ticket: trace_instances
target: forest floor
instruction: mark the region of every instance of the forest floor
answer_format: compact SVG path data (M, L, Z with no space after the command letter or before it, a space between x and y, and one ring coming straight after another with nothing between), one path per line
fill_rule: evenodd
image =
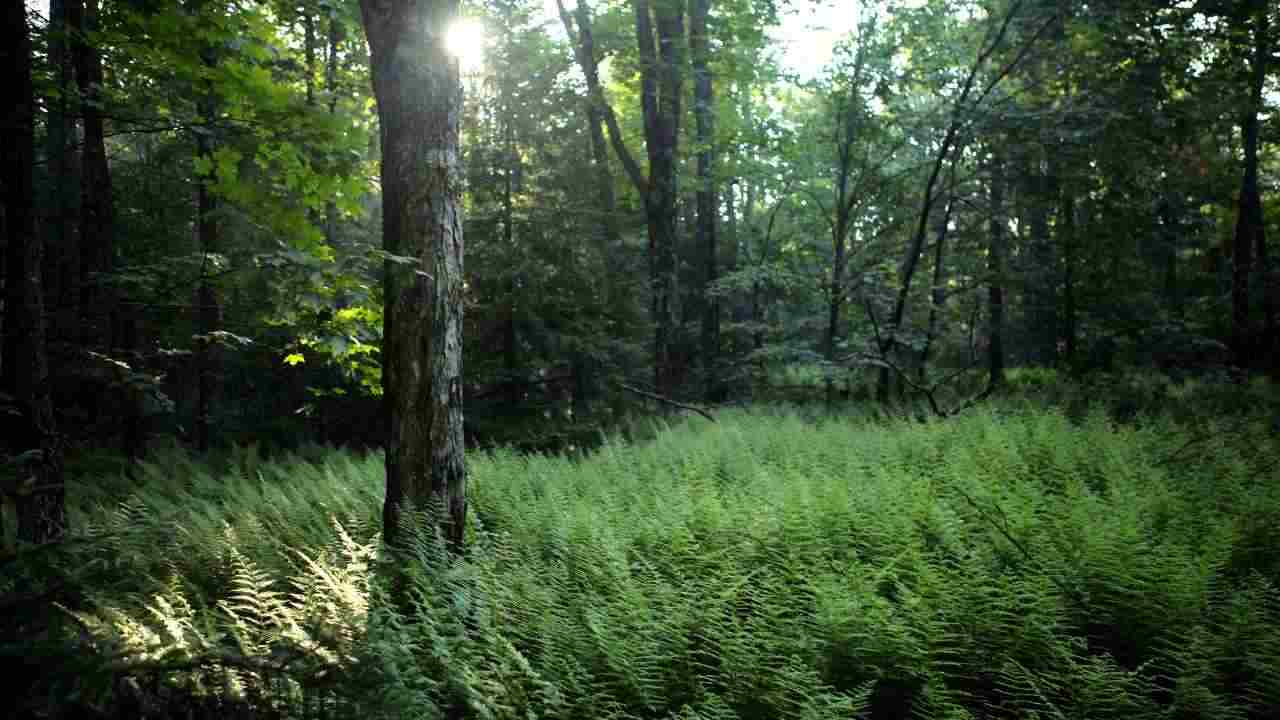
M380 549L382 457L316 449L265 461L253 447L238 450L216 469L180 451L159 453L129 477L90 477L71 489L77 541L40 561L45 586L78 588L54 612L80 639L21 650L43 693L28 704L48 708L50 698L118 713L124 700L157 713L176 698L203 697L221 707L274 706L275 716L327 717L664 718L1086 718L1275 718L1280 711L1280 452L1272 413L1273 391L1259 386L1256 404L1187 402L1188 414L1139 408L1120 421L1103 406L1005 398L945 421L893 420L768 408L720 412L718 423L682 419L633 441L609 440L587 457L567 458L502 451L470 455L471 518L467 553L452 558L427 531L415 531L411 557L388 558ZM405 583L391 587L379 570L392 562L409 569ZM23 588L22 572L6 572L0 595Z

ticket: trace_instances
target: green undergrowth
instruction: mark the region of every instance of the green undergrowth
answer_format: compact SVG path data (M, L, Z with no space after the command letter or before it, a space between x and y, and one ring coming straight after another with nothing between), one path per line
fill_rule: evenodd
M1280 710L1280 452L1268 417L1201 420L1193 426L1151 416L1121 426L1100 410L1073 419L1061 412L1005 404L941 422L881 422L844 418L803 419L783 411L725 412L717 424L689 420L636 445L610 440L585 460L500 452L471 456L471 543L464 559L451 559L427 531L416 531L409 557L383 558L377 533L382 483L381 458L332 453L264 461L245 450L218 477L176 452L145 465L137 479L77 487L77 521L88 539L75 553L76 566L110 568L72 612L98 651L61 688L64 697L106 697L93 669L170 667L166 682L194 694L259 698L270 667L287 666L297 679L271 685L274 697L301 701L320 685L365 717L604 718L1274 718ZM411 569L407 584L389 588L378 568L392 562Z

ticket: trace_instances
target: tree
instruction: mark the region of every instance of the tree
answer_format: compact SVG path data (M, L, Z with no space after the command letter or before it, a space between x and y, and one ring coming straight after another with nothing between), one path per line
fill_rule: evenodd
M16 339L3 358L8 368L4 390L13 393L19 410L18 430L8 435L13 449L27 456L15 492L19 540L37 543L53 542L65 534L66 526L61 442L55 426L46 352L46 333L43 276L44 239L35 229L33 178L35 111L31 63L31 43L24 2L14 0L5 4L4 16L0 21L0 65L9 69L10 79L3 90L4 126L0 144L5 160L0 176L4 195L4 236L8 250L8 282L18 282L8 293L7 303L16 303L12 312L7 313L5 331Z
M458 0L361 0L361 15L371 51L373 85L378 108L382 154L381 175L383 198L382 234L385 262L382 367L386 418L386 493L383 516L385 541L395 545L402 511L407 502L424 508L439 500L447 513L441 519L443 534L453 548L461 549L465 528L466 506L461 365L463 305L463 241L460 194L459 136L462 98L459 65L445 47L445 32L458 10Z
M705 392L709 400L715 400L722 394L721 385L716 376L720 342L720 306L718 298L708 292L718 278L717 220L719 209L713 173L714 153L713 77L709 65L709 41L707 23L712 0L691 0L690 44L695 82L695 111L697 155L697 173L695 246L703 252L704 273L703 278L702 361L705 378Z
M581 10L576 19L579 26L576 55L587 79L589 96L601 111L609 131L611 145L642 201L648 230L650 278L650 312L654 327L654 385L659 394L670 395L676 383L671 349L675 323L678 157L683 87L684 6L676 0L633 0L636 34L641 76L641 101L648 166L647 178L625 144L616 116L604 97L594 56L588 47L592 38L586 12ZM564 3L558 2L562 18L568 24Z
M1248 77L1249 92L1242 116L1241 127L1244 162L1233 245L1232 316L1232 344L1239 366L1251 364L1253 351L1260 349L1252 338L1250 316L1250 292L1255 253L1264 278L1266 331L1268 336L1275 336L1277 313L1274 282L1269 276L1265 229L1259 184L1259 116L1263 110L1263 93L1270 53L1267 0L1253 0L1245 5L1248 13L1237 11L1240 23L1252 25L1252 55Z

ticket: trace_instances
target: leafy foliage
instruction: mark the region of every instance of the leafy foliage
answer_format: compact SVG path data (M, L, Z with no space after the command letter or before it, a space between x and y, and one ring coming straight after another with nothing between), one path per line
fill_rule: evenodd
M127 657L133 668L204 659L183 671L194 692L253 694L268 675L247 659L277 666L296 655L298 683L332 675L338 693L371 717L435 716L455 712L477 717L1126 717L1268 717L1280 704L1280 567L1268 551L1280 538L1280 497L1271 479L1280 451L1263 418L1249 413L1236 433L1210 433L1208 445L1178 462L1164 462L1200 431L1161 416L1122 426L1095 408L1077 419L1012 400L941 423L800 418L787 412L723 413L719 424L690 421L636 445L611 439L588 459L524 456L501 450L473 459L472 535L466 557L451 557L423 513L407 520L408 555L384 556L407 570L407 586L374 577L380 458L330 453L265 462L246 452L220 477L176 453L151 468L128 500L86 504L83 518L101 537L81 559L110 558L129 583L99 590L78 614L108 656Z

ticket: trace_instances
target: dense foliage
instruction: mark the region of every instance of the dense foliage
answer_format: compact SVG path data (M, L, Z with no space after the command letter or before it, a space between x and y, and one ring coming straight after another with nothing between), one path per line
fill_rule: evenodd
M0 89L0 654L18 666L16 706L33 716L466 717L1274 718L1280 715L1280 449L1280 273L1274 246L1280 227L1280 7L1263 0L244 0L12 0L0 16L0 65L14 78Z
M800 416L789 410L725 413L718 424L689 420L630 442L614 438L584 460L498 451L473 458L472 534L465 557L451 558L431 532L417 533L409 588L397 591L377 576L381 458L326 451L266 460L250 449L227 456L216 468L177 450L157 454L134 480L75 495L84 542L60 559L65 570L103 575L74 614L88 641L112 659L111 669L173 668L163 683L135 691L144 707L175 691L253 699L268 679L273 701L333 694L368 717L542 717L938 717L1265 718L1280 707L1280 565L1275 554L1280 504L1274 473L1280 454L1269 419L1252 412L1200 426L1150 414L1119 425L1096 405L1065 412L1024 399L944 422ZM55 676L57 697L93 699L102 660L81 657ZM409 610L392 600L395 592L409 592Z

